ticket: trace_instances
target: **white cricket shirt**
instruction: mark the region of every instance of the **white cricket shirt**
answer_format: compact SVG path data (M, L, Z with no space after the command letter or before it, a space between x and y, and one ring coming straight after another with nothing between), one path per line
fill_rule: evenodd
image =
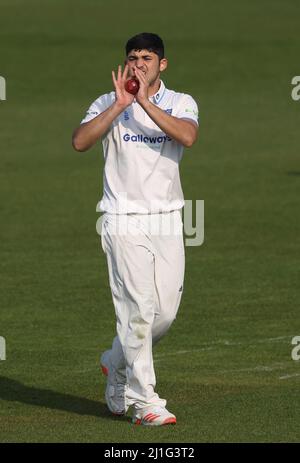
M179 173L179 163L183 154L183 145L172 139L161 130L138 103L134 100L113 122L108 132L102 138L103 149L105 162L103 184L103 196L97 207L97 211L103 211L115 214L168 212L184 207L184 202ZM198 110L197 105L193 98L189 95L166 89L164 84L161 80L159 91L148 99L171 115L179 118L190 119L198 123ZM111 106L115 100L115 91L101 96L93 102L81 124L90 121Z

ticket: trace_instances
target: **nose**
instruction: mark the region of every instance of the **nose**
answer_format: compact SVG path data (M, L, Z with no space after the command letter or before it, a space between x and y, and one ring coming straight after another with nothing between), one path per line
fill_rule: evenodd
M140 69L143 67L144 63L142 58L138 58L136 62L136 67Z

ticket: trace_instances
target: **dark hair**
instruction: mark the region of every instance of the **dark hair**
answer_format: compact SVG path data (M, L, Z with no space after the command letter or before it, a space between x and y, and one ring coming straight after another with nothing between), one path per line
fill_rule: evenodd
M157 34L144 32L134 36L128 40L125 48L126 50L126 55L128 55L130 51L135 50L141 50L145 49L158 55L159 59L164 58L164 45L162 40Z

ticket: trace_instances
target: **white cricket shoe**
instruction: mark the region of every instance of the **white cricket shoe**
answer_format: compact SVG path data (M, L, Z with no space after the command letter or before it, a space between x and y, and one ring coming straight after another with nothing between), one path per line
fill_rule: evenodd
M128 409L128 405L126 403L126 392L127 386L126 381L126 377L119 373L119 375L114 368L111 363L110 356L110 350L104 352L101 356L100 364L102 372L107 378L107 384L105 393L105 397L107 405L109 409L113 414L118 415L125 415Z
M176 424L176 416L168 411L166 408L157 406L150 406L143 409L135 410L132 420L133 424L152 426L158 426L172 424Z

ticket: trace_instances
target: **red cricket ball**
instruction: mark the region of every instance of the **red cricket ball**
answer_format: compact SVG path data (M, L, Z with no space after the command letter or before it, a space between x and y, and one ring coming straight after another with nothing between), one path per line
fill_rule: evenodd
M137 79L133 78L130 79L125 82L125 87L126 91L134 95L138 92L139 88L139 82Z

